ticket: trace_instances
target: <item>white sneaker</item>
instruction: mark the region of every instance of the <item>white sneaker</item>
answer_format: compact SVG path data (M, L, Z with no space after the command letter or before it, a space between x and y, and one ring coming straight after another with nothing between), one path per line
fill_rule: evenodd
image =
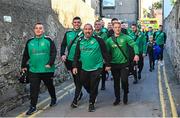
M164 61L161 61L160 65L163 66L164 65Z
M158 65L161 65L161 61L159 59L158 61Z

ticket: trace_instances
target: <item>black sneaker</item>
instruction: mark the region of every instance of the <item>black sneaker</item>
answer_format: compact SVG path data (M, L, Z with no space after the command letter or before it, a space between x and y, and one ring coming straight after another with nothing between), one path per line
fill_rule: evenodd
M76 99L79 101L80 101L83 95L82 90L78 98Z
M54 98L51 99L50 107L57 105L56 104L56 99Z
M89 106L89 112L95 112L95 107L93 103L90 103Z
M31 115L37 111L36 107L32 107L32 105L26 113L26 115Z
M152 72L152 69L150 67L149 71Z
M77 101L73 101L71 105L72 108L77 108L78 106L78 105Z
M128 101L128 94L124 94L123 99L123 103L126 105Z
M113 104L114 106L119 105L120 101L121 100L115 100L115 102Z
M102 85L101 90L105 90L105 86L103 86Z
M140 81L141 77L141 74L138 74L138 78Z

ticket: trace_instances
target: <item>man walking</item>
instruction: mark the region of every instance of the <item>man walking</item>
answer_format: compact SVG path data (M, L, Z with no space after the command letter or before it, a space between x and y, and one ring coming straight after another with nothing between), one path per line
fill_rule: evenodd
M137 47L138 45L139 53L139 59L138 64L137 62L138 68L138 72L136 72L137 70L134 69L135 65L136 67L136 62L132 62L132 65L131 63L130 67L134 76L134 82L132 83L136 84L138 81L137 82L137 78L140 79L141 79L141 74L144 64L144 58L146 55L146 38L144 34L142 32L138 31L137 26L136 24L132 24L131 26L132 32L133 33L129 34L133 39L136 43ZM138 73L138 76L137 74Z
M107 38L108 38L106 33L101 31L102 25L101 27L101 22L98 20L96 20L94 24L94 27L95 29L93 33L95 36L100 36L98 37L102 38L105 42ZM101 86L101 90L105 90L105 88L106 74L109 73L105 71L105 65L103 66L104 70L103 68L102 72L101 76L102 75L101 79L102 78Z
M158 57L159 62L162 67L163 63L163 61L162 63L163 59L163 54L164 46L166 42L166 34L167 33L163 32L163 26L161 25L159 25L159 30L153 34L155 35L153 36L157 45L159 45L159 46L161 49L161 51Z
M34 32L35 36L27 41L23 55L22 63L21 67L23 72L24 71L27 71L27 62L29 66L29 72L30 90L30 99L31 101L29 110L26 113L26 115L30 115L34 113L36 110L36 106L38 99L38 95L39 93L41 80L42 80L47 88L49 93L51 97L51 101L50 106L54 106L56 103L56 99L55 88L53 84L53 80L52 78L54 74L55 67L54 63L56 56L56 48L54 43L50 38L45 36L44 33L44 27L42 23L36 23L34 27Z
M65 64L68 70L72 72L72 65L74 58L75 50L77 42L79 37L83 35L82 33L82 29L80 29L82 22L81 24L81 20L80 17L74 17L72 22L73 28L74 29L70 29L72 30L66 32L63 39L61 46L61 58L64 63L65 61ZM74 99L71 105L72 108L76 108L77 106L77 102L81 99L82 95L81 89L81 85L79 81L79 74L74 75L73 73L73 76L74 82L76 89L75 87L75 92ZM68 50L68 54L65 54L66 47ZM78 67L79 69L81 68L79 67Z
M129 67L128 58L129 54L128 53L128 49L127 44L134 48L135 54L134 61L136 61L136 63L139 59L138 53L139 55L138 47L134 41L128 36L122 33L121 32L121 24L120 22L117 22L113 23L114 36L111 37L107 39L106 44L107 44L107 48L109 52L111 55L111 69L114 81L114 88L116 100L114 101L113 105L118 105L120 102L120 80L121 78L122 88L124 90L124 94L123 99L124 104L127 104L128 100L128 91L129 93L128 86L128 81Z
M109 58L104 41L100 38L95 36L93 36L93 28L91 24L85 24L83 31L84 33L84 37L81 38L77 44L76 51L74 59L73 70L73 74L77 74L80 73L80 80L86 89L90 96L89 99L89 112L94 112L95 110L95 106L94 106L96 98L98 94L98 87L100 79L100 75L102 71L103 67L103 65L104 61L106 66L105 69L106 71L110 70L109 62ZM77 67L78 63L78 59L82 65L81 71L78 71Z

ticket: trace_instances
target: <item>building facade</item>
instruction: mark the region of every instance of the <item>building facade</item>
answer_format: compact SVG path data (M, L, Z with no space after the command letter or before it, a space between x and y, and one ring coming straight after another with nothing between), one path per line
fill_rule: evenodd
M115 18L113 17L120 19L122 21L124 21L130 23L135 23L137 21L139 12L139 0L103 0L102 3L102 13L103 17L110 18Z

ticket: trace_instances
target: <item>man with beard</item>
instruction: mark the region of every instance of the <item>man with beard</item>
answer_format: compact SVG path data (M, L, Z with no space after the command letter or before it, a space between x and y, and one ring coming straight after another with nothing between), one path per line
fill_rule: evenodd
M138 68L138 72L137 71L137 70L133 68L136 66L136 62L131 62L130 69L131 70L133 75L134 75L134 82L132 83L136 84L138 81L137 82L137 78L140 79L141 79L141 74L144 64L144 58L146 55L146 38L144 34L142 32L138 31L137 26L136 24L132 24L131 27L132 31L133 32L128 35L131 36L136 43L139 49L139 60L137 64ZM137 76L137 72L138 74Z
M106 66L105 69L107 71L111 70L110 69L109 62L109 56L107 52L106 46L103 40L104 39L98 38L100 37L93 36L93 28L91 24L85 24L83 31L84 33L84 37L81 38L78 42L76 47L76 51L74 59L73 67L73 74L77 74L80 73L80 80L83 85L86 89L90 96L89 97L89 112L94 112L95 110L95 106L94 106L96 98L98 94L98 87L100 79L100 77L99 77L102 71L103 67L103 65L104 61ZM81 71L78 71L77 66L78 66L78 62L79 60L82 65Z

